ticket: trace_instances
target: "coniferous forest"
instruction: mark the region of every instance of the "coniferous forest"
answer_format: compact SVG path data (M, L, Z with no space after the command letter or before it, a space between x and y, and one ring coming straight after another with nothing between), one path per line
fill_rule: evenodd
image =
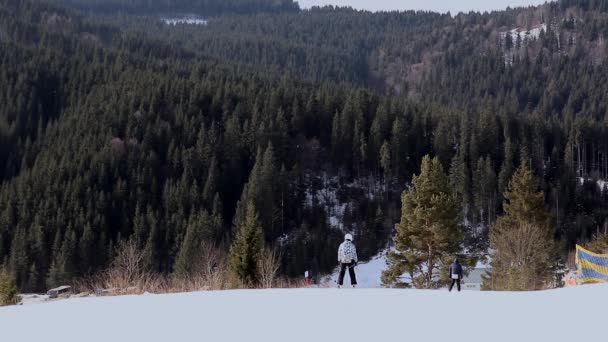
M540 6L488 13L444 14L411 11L374 13L330 6L301 11L293 1L245 0L118 1L114 0L0 0L0 264L14 276L20 291L39 291L106 269L117 245L129 239L144 251L145 268L160 273L189 272L188 260L209 244L227 250L249 234L258 244L280 251L282 276L299 278L307 269L317 276L331 271L336 264L336 249L346 231L354 234L361 259L367 260L392 243L395 225L401 219L401 191L422 186L411 182L425 163L427 170L441 170L447 178L436 176L458 207L458 222L467 250L483 255L497 238L489 229L520 219L502 200L516 201L517 192L529 189L541 208L537 208L555 253L565 260L575 243L584 243L608 228L608 25L608 0L562 0ZM204 25L166 24L160 18L177 14L194 15L207 19ZM508 187L514 174L528 181Z

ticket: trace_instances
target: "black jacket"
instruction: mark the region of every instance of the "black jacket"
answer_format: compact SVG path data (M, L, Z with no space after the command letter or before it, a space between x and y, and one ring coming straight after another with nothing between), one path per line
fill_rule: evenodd
M457 261L456 261L450 266L449 271L450 279L452 276L453 275L458 275L459 279L462 279L462 268L461 264Z

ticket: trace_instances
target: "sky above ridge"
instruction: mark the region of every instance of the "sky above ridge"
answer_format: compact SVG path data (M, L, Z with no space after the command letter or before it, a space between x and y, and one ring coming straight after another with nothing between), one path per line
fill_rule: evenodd
M302 8L309 8L312 6L333 5L340 6L349 6L358 9L362 9L374 11L385 10L429 10L444 13L450 11L453 15L459 12L478 11L482 11L501 10L510 7L526 6L543 4L547 0L297 0Z

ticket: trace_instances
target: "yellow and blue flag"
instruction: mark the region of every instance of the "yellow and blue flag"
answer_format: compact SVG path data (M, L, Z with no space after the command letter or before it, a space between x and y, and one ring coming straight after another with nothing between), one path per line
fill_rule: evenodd
M580 246L576 245L576 263L578 271L577 282L578 284L593 283L608 283L608 254L597 254L589 251Z

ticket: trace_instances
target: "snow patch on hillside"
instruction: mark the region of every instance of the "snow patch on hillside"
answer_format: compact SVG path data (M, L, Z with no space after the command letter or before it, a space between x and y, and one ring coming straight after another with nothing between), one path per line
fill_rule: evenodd
M355 199L364 197L372 201L376 200L378 194L383 193L386 189L381 181L373 177L360 178L348 183L347 183L337 176L330 176L325 172L321 176L317 177L310 175L307 176L307 183L311 185L306 189L306 196L305 205L310 208L314 206L320 206L324 208L328 216L328 223L331 227L344 230L344 216L349 205Z
M258 341L273 342L346 341L355 342L388 341L449 341L485 342L540 341L568 342L581 340L600 341L605 340L605 309L608 305L608 285L594 285L555 290L519 293L507 292L448 292L444 290L344 289L245 290L117 297L100 297L72 299L44 304L6 307L0 308L0 330L4 341L53 341L72 342L143 341L147 342L186 341Z
M179 24L200 25L207 25L208 21L202 18L193 15L189 15L189 16L178 17L172 18L161 18L162 22L168 25L172 25L174 26Z
M506 32L501 32L501 36L504 40L507 36L511 36L514 45L518 38L523 42L529 40L538 39L543 31L547 32L547 24L541 24L534 27L528 30L523 28L516 28Z
M548 27L547 24L540 24L529 29L521 28L516 28L509 31L504 32L500 32L501 42L501 46L504 53L505 64L510 65L513 63L515 54L513 49L516 45L519 38L522 46L527 45L530 41L537 40L540 36L542 32L546 32ZM511 46L507 46L507 37L511 37Z
M608 181L604 180L596 180L596 182L600 190L603 191L606 189L606 185L608 184ZM585 178L581 177L579 177L580 184L583 185L585 182ZM593 179L587 179L587 181L593 181Z

